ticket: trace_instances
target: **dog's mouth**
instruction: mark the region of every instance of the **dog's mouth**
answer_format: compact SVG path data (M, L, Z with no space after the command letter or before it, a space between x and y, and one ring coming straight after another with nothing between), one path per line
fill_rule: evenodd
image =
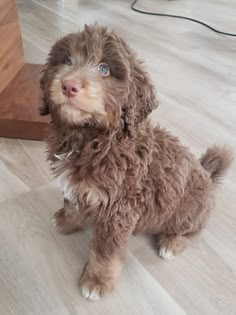
M68 111L76 112L79 114L89 114L89 115L93 114L98 115L107 116L107 114L104 108L103 102L99 101L98 97L97 99L93 97L87 97L86 95L82 95L80 96L75 97L77 98L64 97L64 101L61 105Z
M87 115L91 115L91 111L90 113L89 108L87 108L86 104L80 104L76 102L74 102L70 100L68 100L64 105L67 109L67 110L71 111L70 110L74 112L74 113L78 113L78 115L82 115L86 114Z
M80 108L80 102L77 100L72 99L67 97L66 99L65 97L65 100L64 105L69 107L75 109L79 110Z
M87 106L80 101L76 100L73 100L69 98L65 98L65 100L64 102L60 104L60 106L63 111L77 113L78 117L79 116L82 114L90 114L88 106Z

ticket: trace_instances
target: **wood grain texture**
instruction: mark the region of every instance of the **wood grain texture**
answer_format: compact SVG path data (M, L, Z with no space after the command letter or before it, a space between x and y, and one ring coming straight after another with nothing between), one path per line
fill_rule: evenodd
M13 79L0 95L0 136L5 137L39 140L46 139L49 117L44 117L39 115L39 108L42 102L42 96L39 84L40 72L42 68L41 65L29 64L24 64L24 65Z
M0 314L29 315L65 315L69 314L120 315L166 314L215 315L236 315L236 210L236 163L234 163L222 186L217 193L217 205L204 232L191 243L184 253L171 262L166 262L159 258L146 237L142 236L132 237L129 243L125 267L114 292L99 303L91 303L82 299L78 287L79 275L88 256L88 245L92 234L87 230L68 236L58 235L51 226L50 219L54 212L62 206L62 197L52 181L44 155L45 145L41 142L7 139L1 138L0 146ZM159 96L160 106L152 116L154 122L166 127L179 137L198 156L206 150L207 146L214 143L227 144L236 149L236 58L236 41L232 38L220 36L198 25L185 21L139 15L129 10L130 1L94 1L70 0L64 1L18 0L18 10L21 23L23 42L27 62L43 63L51 44L63 34L75 31L85 23L97 21L117 30L130 44L146 62ZM234 0L177 1L153 0L139 0L138 6L142 9L196 17L222 30L236 32L236 23L235 16L236 4Z
M24 62L23 48L22 44L21 35L17 13L16 5L15 0L1 0L0 3L0 66L0 94L10 81L11 81L22 66Z
M39 81L41 66L33 64L24 64L24 59L20 28L15 0L1 0L0 3L0 87L0 137L6 137L39 140L45 139L47 133L48 119L44 117L40 117L38 109L42 101L42 97L39 85Z

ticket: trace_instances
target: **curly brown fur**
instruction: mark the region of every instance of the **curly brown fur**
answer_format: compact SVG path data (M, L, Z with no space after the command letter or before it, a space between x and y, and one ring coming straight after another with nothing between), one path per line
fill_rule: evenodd
M98 25L86 26L82 32L68 35L57 42L52 48L40 83L44 93L45 105L41 112L46 114L50 112L52 120L50 135L48 141L48 158L51 162L52 168L66 199L65 208L55 214L54 221L61 232L69 233L88 223L94 227L94 237L91 247L89 261L86 265L80 280L81 290L84 297L93 300L99 299L103 294L112 289L119 273L124 259L127 241L132 233L146 232L156 235L160 256L168 259L183 249L189 237L200 231L205 224L207 217L214 204L214 183L220 174L221 177L230 165L231 158L228 150L215 147L209 150L199 161L167 131L159 127L152 128L147 115L158 106L153 86L141 63L135 54L119 36ZM63 95L61 86L67 79L80 84L79 93L72 97ZM101 61L109 66L110 74L105 76L98 72L98 65Z

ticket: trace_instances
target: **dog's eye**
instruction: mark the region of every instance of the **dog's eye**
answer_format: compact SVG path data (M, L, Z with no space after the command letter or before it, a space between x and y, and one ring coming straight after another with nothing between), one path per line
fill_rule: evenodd
M71 61L70 57L65 57L64 61L62 62L67 65L72 65L72 61Z
M101 75L104 76L108 76L110 75L110 71L108 65L104 63L100 63L98 66L98 70Z

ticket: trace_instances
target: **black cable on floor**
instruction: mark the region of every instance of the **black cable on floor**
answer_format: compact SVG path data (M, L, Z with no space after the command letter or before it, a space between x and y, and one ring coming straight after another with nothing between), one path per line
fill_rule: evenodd
M183 16L168 14L157 13L145 11L140 10L134 7L138 0L134 0L131 5L131 9L136 12L149 15L157 16L161 16L175 18L183 19L198 23L219 34L230 36L236 36L236 34L224 32L218 30L205 23L195 19Z

